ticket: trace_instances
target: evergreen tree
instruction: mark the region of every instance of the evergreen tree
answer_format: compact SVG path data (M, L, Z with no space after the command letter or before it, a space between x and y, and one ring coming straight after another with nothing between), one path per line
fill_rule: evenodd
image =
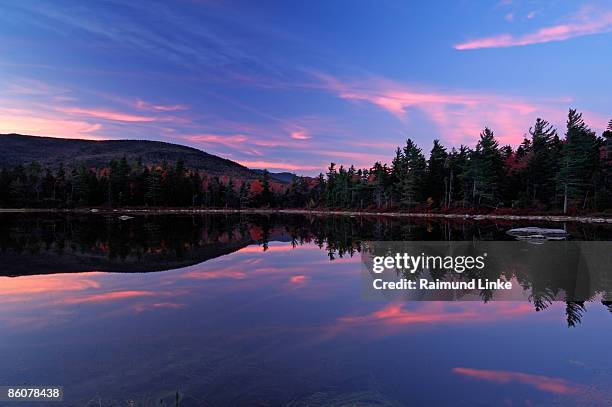
M441 145L440 141L436 139L433 143L433 145L427 165L426 190L426 194L427 198L432 200L433 205L437 207L444 205L444 200L448 193L449 183L448 164L447 166L448 154L445 148Z
M504 166L502 156L499 150L498 142L495 139L493 131L485 127L476 146L476 149L471 153L470 158L469 175L472 185L471 197L473 204L477 207L487 202L491 205L497 206L499 204L500 192L500 182L504 174Z
M599 160L598 144L595 134L585 123L582 114L571 108L568 115L566 137L561 152L561 161L557 177L563 204L563 212L567 213L570 207L581 208L586 208L589 193L593 185L593 179Z
M558 139L555 128L545 120L538 117L533 127L528 130L531 137L531 147L525 172L525 177L527 184L527 195L531 205L535 205L537 201L542 202L548 205L554 195L555 181L555 177L558 170L556 160L558 147L554 141Z
M272 193L270 187L270 175L266 168L264 169L262 175L262 182L261 205L264 206L272 206L273 204L272 197Z
M157 206L161 204L162 192L162 172L158 169L153 169L147 172L145 180L146 184L145 187L145 202L150 205Z
M239 190L239 207L241 208L245 208L249 207L250 201L250 184L247 182L242 182L242 183Z
M601 180L600 184L602 188L602 198L601 202L602 208L608 209L612 203L612 118L602 135L601 167Z

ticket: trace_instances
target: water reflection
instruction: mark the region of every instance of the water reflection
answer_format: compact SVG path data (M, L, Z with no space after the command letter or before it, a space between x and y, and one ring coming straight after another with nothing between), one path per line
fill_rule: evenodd
M178 390L181 406L254 405L332 405L539 406L610 405L612 355L607 350L610 319L606 308L586 306L580 329L567 329L563 316L569 304L554 302L544 312L534 312L534 305L526 302L364 302L360 295L359 258L360 242L365 239L398 239L390 230L403 230L409 227L375 220L240 218L135 218L133 223L104 218L11 219L2 221L2 256L13 260L3 271L6 275L31 274L0 279L0 383L54 383L65 386L66 406L126 406L131 399L138 406L173 406ZM410 224L412 235L437 240L442 236L433 232L451 229L453 238L502 236L508 225L436 225ZM109 273L105 271L158 271L169 265L171 270L159 273ZM585 231L594 238L607 239L606 229ZM42 262L49 263L43 273L59 273L66 264L65 273L36 275ZM121 245L110 240L122 235ZM39 259L27 265L28 257Z

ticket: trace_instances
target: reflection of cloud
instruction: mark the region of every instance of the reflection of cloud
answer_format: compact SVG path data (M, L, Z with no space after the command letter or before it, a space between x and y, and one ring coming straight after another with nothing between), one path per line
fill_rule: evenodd
M250 245L235 252L235 254L257 253L266 252L266 253L273 252L289 252L297 249L291 245L269 245L265 250L263 246L257 245ZM300 250L314 249L309 247L299 246Z
M132 310L137 313L139 313L150 310L163 309L181 309L186 305L181 303L167 302L157 302L155 303L146 303L136 304L132 306Z
M487 48L495 48L521 46L565 40L582 36L610 32L612 31L612 12L597 13L592 10L583 9L579 14L578 18L574 21L542 28L535 32L517 36L509 34L505 34L489 37L480 38L455 45L454 48L458 50L467 50ZM533 18L535 14L529 13L527 18Z
M393 325L429 324L444 323L469 323L489 321L494 321L504 318L510 318L527 314L533 311L531 304L525 303L511 304L499 302L484 306L478 303L450 303L450 306L441 302L428 302L414 310L406 310L403 304L392 304L380 310L361 316L351 316L339 318L339 323L347 325L368 325L372 324Z
M220 269L222 270L198 271L194 271L185 273L181 275L182 278L202 280L210 280L233 279L243 279L247 277L246 273L241 271L237 271L230 269Z
M518 372L495 370L487 370L457 367L453 369L453 373L481 380L490 381L497 383L506 384L515 382L531 386L546 392L561 394L567 394L576 393L580 388L580 386L564 379L545 376L535 375Z
M73 297L67 297L56 302L60 304L69 305L89 303L110 302L143 297L151 297L156 295L156 293L150 291L132 290L126 290L124 291L115 291L98 294L89 295Z
M22 300L26 296L30 297L35 294L43 294L73 291L78 291L99 288L101 284L91 279L72 276L60 275L53 276L37 276L13 278L0 278L0 302Z
M297 276L292 276L289 280L290 284L300 286L305 284L308 278L306 275L295 275Z

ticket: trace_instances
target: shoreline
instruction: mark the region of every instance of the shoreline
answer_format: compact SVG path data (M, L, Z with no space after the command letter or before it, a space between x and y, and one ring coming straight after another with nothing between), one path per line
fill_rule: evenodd
M605 223L612 224L612 217L590 216L542 215L518 215L474 214L459 214L392 212L347 211L331 210L283 209L209 209L187 208L183 209L173 208L165 208L145 209L141 208L103 209L96 208L88 209L84 208L78 209L58 209L0 208L0 214L23 213L66 213L89 214L139 214L152 215L175 214L285 214L320 216L340 216L363 217L368 216L402 218L460 219L480 221L481 220L503 220L561 222L594 223Z

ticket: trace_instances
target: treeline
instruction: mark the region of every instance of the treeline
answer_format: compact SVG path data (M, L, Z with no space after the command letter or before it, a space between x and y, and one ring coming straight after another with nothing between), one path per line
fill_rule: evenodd
M612 202L612 119L600 137L584 121L581 114L571 108L569 112L564 137L560 138L556 129L545 120L538 118L521 144L515 150L510 146L500 146L491 129L484 128L474 149L462 146L448 150L436 139L427 159L421 149L409 138L403 148L398 148L390 166L377 162L370 170L361 170L338 168L332 163L325 175L321 174L310 195L311 203L333 208L363 208L421 210L459 210L473 209L486 211L503 208L571 212L608 210ZM288 196L299 195L300 186L293 185Z
M143 165L141 161L130 163L125 157L110 162L106 169L93 169L82 166L75 166L69 169L62 162L57 169L44 168L36 161L26 166L18 166L0 171L0 205L7 207L70 208L85 206L109 206L114 207L137 206L170 207L201 206L210 207L229 207L266 206L272 203L269 172L265 171L261 181L249 182L238 182L230 178L209 177L196 171L188 170L180 159L175 166L165 162L158 166L151 167Z
M166 163L153 167L144 165L139 161L131 163L124 158L111 161L106 169L92 169L81 166L46 168L37 163L3 169L0 173L0 205L6 207L68 208L82 206L126 206L238 208L265 207L400 210L491 210L504 208L570 212L607 210L612 202L612 120L600 137L585 123L580 113L571 109L563 137L546 121L538 118L521 144L515 150L510 146L500 146L491 129L484 128L474 149L463 145L449 150L435 139L428 158L410 138L403 148L398 148L390 165L377 162L369 169L343 168L331 163L326 174L320 174L317 178L297 177L287 187L275 186L266 170L258 181L213 177L188 169L180 160L174 165Z

